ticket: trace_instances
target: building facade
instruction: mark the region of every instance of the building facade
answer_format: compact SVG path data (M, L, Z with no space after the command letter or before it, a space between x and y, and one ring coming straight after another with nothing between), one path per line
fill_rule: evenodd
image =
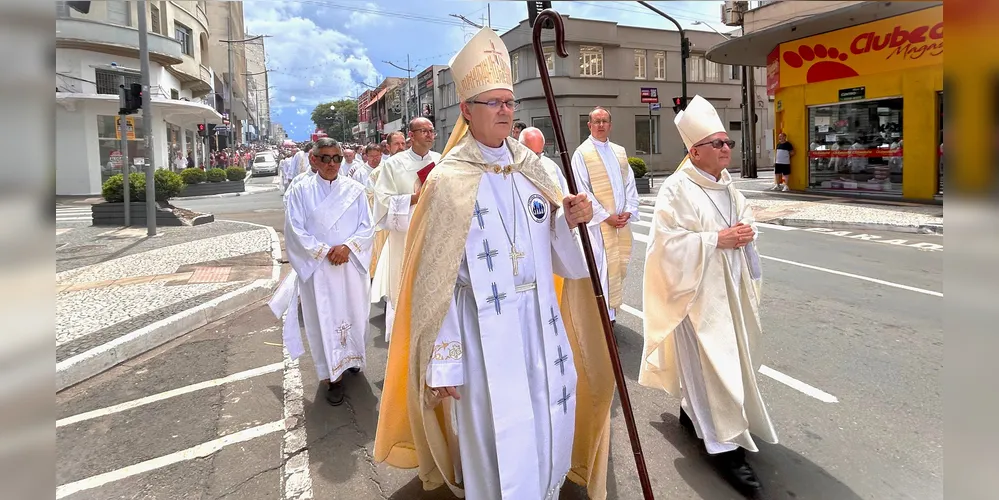
M685 155L685 147L673 124L672 98L681 96L681 62L679 33L674 31L622 26L614 22L580 19L564 16L568 59L555 56L551 31L543 33L545 63L550 75L570 154L589 134L586 124L589 112L598 105L611 111L613 126L610 139L625 148L629 156L643 158L651 172L673 172ZM704 58L704 50L726 39L721 34L703 31L685 31L693 46L688 63L687 96L701 95L715 106L734 140L742 142L741 73L738 67L713 63ZM546 149L549 155L556 156L554 132L531 39L531 30L526 20L501 36L510 53L515 95L520 105L514 119L543 130L547 141ZM443 70L439 82L441 101L437 115L438 143L444 145L460 114L454 83L449 70ZM659 110L641 102L642 88L656 89L661 106ZM757 135L767 129L764 119L769 102L762 98L758 105ZM733 152L733 166L741 165L742 158L738 146ZM759 163L770 161L765 151L757 154ZM757 69L757 82L763 82L764 70ZM759 84L759 96L765 96L765 86Z
M56 194L61 195L95 195L100 193L103 182L123 170L121 133L118 127L119 85L140 83L137 9L135 3L122 0L110 0L103 2L91 2L89 12L84 14L71 8L67 2L56 2ZM150 89L145 97L151 101L153 116L152 130L154 141L147 146L142 125L145 118L141 112L127 117L126 143L130 170L143 170L152 151L157 168L179 168L178 158L191 158L200 165L206 157L205 144L196 134L198 123L221 123L222 117L216 110L211 96L216 80L209 57L209 26L205 2L192 1L148 2L147 18L150 71Z
M712 48L707 57L721 63L737 60L767 69L768 92L774 96L773 134L785 132L798 153L791 158L791 189L857 195L895 196L915 200L943 199L943 15L941 2L837 2L814 9L805 17L779 23L755 21L759 19L778 19L791 13L788 9L809 7L810 2L778 2L745 12L747 34Z
M215 89L224 103L223 117L232 132L217 133L211 142L213 149L217 148L222 149L245 141L245 130L250 118L250 109L247 96L247 78L246 43L227 43L223 41L242 41L245 33L243 13L243 3L239 1L201 1L197 2L205 6L209 23L209 56L215 73L221 75L222 87Z
M265 38L258 38L245 44L247 71L245 76L246 82L251 129L249 133L251 140L257 140L268 141L270 134L270 120L268 75L266 65ZM245 34L246 39L252 38L251 34Z

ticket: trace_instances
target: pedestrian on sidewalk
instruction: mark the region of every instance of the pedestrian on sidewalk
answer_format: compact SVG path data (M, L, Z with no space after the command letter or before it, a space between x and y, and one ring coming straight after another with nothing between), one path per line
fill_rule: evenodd
M785 133L781 132L778 136L778 143L776 147L775 172L775 180L771 190L788 191L788 183L791 170L791 158L795 153L793 145L788 141Z
M364 186L339 172L343 159L341 146L332 138L322 138L317 141L308 158L317 173L292 186L288 196L285 229L286 247L293 270L280 286L269 305L277 317L284 317L283 339L290 356L295 359L304 353L298 321L298 305L300 295L306 335L318 377L327 387L326 401L335 406L341 404L344 398L342 376L346 371L357 372L365 367L365 340L370 310L368 269L373 228Z
M741 492L752 496L761 486L744 453L758 451L752 435L772 444L778 440L757 384L758 362L752 354L762 332L759 316L761 273L753 216L744 196L733 185L727 169L735 142L730 139L714 107L699 95L673 120L690 152L674 174L664 181L657 196L644 273L644 347L638 382L682 398L678 423L701 441L722 475Z

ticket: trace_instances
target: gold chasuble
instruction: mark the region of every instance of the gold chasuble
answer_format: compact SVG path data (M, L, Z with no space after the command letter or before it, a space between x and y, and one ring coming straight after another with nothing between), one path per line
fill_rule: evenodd
M609 307L617 309L623 302L623 284L627 270L627 263L630 258L632 243L632 235L629 225L619 229L601 222L600 227L605 253L609 290L605 291L608 297ZM577 148L582 154L589 175L593 193L596 199L609 213L613 214L616 206L613 189L607 174L607 170L599 153L591 140L586 140ZM620 164L622 178L627 179L630 166L624 148L613 143L609 143Z
M439 165L430 173L413 213L406 244L400 295L389 351L374 449L374 460L400 468L419 468L419 475L427 491L447 484L452 490L460 491L456 484L451 449L457 449L457 443L450 442L445 426L451 415L450 398L428 410L426 403L430 398L425 379L435 342L449 308L470 228L479 185L485 170L495 167L486 163L474 138L460 126L455 131L465 136L452 137L453 150L446 150ZM535 154L509 137L505 143L512 153L514 168L531 181L551 204L561 207L562 194L556 180L550 177Z

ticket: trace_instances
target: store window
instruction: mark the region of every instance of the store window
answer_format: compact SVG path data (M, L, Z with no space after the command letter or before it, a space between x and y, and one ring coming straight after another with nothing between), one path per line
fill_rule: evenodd
M650 118L648 115L635 115L635 134L636 154L649 154L650 149L655 154L660 154L659 137L659 116L655 115ZM650 133L650 122L651 124L651 136Z
M808 111L809 117L809 188L823 190L845 190L901 194L903 172L902 153L903 141L902 120L903 100L899 98L885 99L810 107ZM794 145L795 137L789 137L789 141Z
M122 173L121 141L116 115L97 115L97 122L102 185L109 177ZM139 172L142 167L136 167L137 159L141 164L145 154L141 117L132 115L127 117L126 123L129 128L127 133L128 159L132 172Z

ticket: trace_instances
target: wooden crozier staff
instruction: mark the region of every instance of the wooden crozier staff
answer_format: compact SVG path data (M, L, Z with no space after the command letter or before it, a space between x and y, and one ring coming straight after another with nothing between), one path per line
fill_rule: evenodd
M619 357L618 347L613 331L596 261L592 249L589 232L585 224L580 223L578 227L594 293L597 301L596 305L599 312L611 362L641 485L645 499L650 500L654 498L636 425L624 374ZM559 57L566 58L564 24L560 14L551 9L547 9L538 14L533 29L533 45L544 89L556 140L570 194L577 195L578 191L564 137L563 130L542 47L541 36L544 24L548 21L553 22L555 35L555 50Z

